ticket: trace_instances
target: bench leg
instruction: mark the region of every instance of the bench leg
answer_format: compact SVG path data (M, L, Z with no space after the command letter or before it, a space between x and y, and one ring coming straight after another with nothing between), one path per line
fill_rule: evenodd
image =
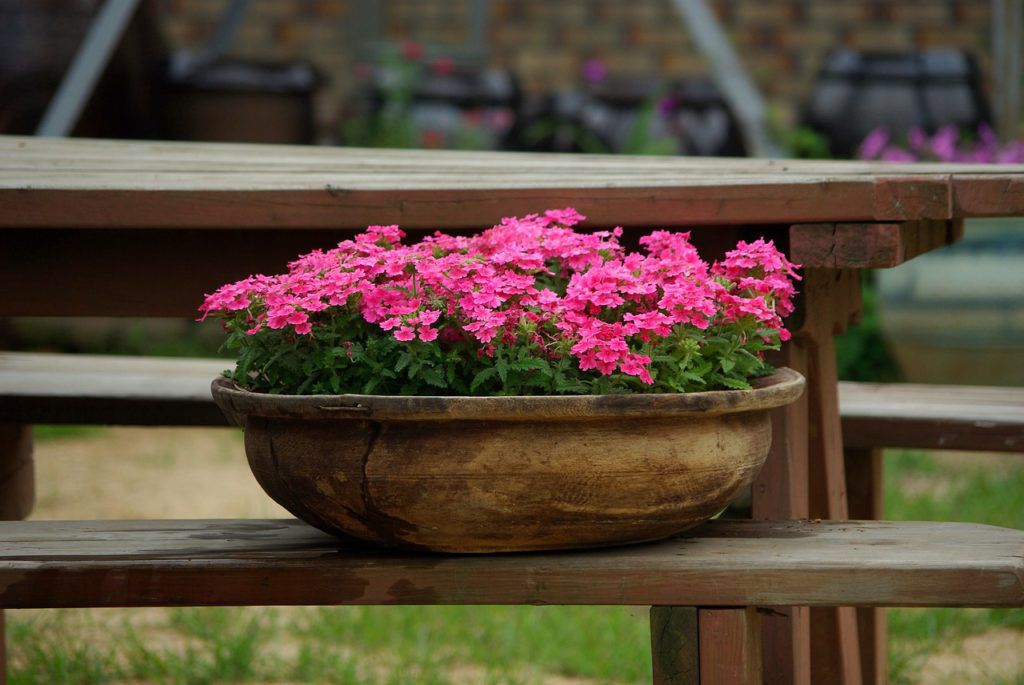
M754 608L703 608L659 606L651 608L651 624L653 679L654 685L762 685L761 614Z
M850 515L852 519L884 520L884 491L882 450L878 448L846 448L846 474ZM887 682L888 670L888 639L887 612L885 608L862 608L857 609L863 681L865 685L883 685Z
M31 427L17 424L0 424L0 520L20 520L26 518L32 509L35 500L34 469L32 454Z
M31 427L15 424L0 424L0 520L19 520L25 518L30 512L35 500L34 471L32 456ZM0 609L0 685L6 685L7 680L6 636L4 614Z
M760 615L754 607L734 609L703 609L698 610L700 665L700 685L762 685L762 648Z
M653 606L650 612L653 681L654 685L690 685L699 683L699 657L697 609L692 607Z

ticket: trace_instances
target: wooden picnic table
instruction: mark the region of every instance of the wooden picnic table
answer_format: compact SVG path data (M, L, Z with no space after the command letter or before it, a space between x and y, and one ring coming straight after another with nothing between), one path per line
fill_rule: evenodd
M798 309L789 323L795 334L776 360L808 376L806 397L776 415L773 450L751 493L755 519L872 518L879 515L878 460L844 465L833 338L859 315L861 269L893 266L958 239L964 217L1024 215L1024 166L947 165L425 151L43 139L0 137L0 316L192 316L204 293L254 272L276 272L297 253L331 245L367 225L398 223L405 231L483 229L502 217L572 206L588 217L585 227L639 229L668 228L693 229L695 243L714 254L743 238L771 237L805 268ZM774 608L763 622L765 679L772 683L876 683L885 679L885 622L876 609ZM0 501L31 500L30 460L24 459L24 431L1 432Z

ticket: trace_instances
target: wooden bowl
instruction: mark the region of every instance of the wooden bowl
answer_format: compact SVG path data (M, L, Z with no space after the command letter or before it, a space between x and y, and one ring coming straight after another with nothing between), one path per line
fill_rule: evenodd
M212 382L213 398L230 419L245 428L246 453L255 477L270 496L296 516L326 531L396 547L452 552L498 552L592 547L651 541L678 533L714 516L752 480L767 456L771 438L769 410L798 399L805 382L799 373L785 368L756 381L754 390L672 394L500 397L288 396L249 392L223 377Z

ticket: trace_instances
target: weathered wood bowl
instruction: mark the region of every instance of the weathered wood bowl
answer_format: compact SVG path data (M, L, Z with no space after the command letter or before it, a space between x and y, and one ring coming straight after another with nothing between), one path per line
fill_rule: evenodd
M796 400L805 386L802 375L785 368L756 381L754 390L669 394L509 397L290 396L250 393L223 377L212 382L213 398L230 419L244 427L247 456L255 476L267 493L294 515L323 530L395 547L452 552L499 552L593 547L656 540L683 531L713 516L750 483L767 456L771 438L769 410Z

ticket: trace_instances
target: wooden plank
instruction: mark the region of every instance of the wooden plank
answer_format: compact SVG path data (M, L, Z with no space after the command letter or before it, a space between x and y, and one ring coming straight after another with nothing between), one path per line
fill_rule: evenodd
M700 685L762 685L762 656L760 615L754 607L736 609L699 609L698 620L700 627Z
M911 448L972 450L1016 453L1024 450L1024 389L974 386L951 386L901 383L893 384L843 383L839 384L844 443L847 447L866 448L878 446Z
M53 171L106 170L138 173L143 169L216 173L232 175L289 172L368 170L380 167L427 173L441 167L462 167L472 172L489 168L500 162L513 172L532 168L539 159L547 160L558 168L566 167L600 173L612 162L631 172L665 169L689 169L708 174L742 175L803 174L894 178L913 176L920 178L954 176L958 177L1003 178L1021 171L1022 165L958 164L898 164L858 161L689 157L660 157L617 155L546 154L506 152L479 152L286 145L160 142L78 138L65 140L46 140L32 137L1 136L0 148L6 161L0 169L9 170L43 168Z
M808 419L807 396L806 392L797 401L772 412L773 441L766 463L752 484L752 515L755 520L790 519L804 519L808 517L808 500L807 441ZM765 682L774 685L810 685L810 612L806 605L776 608L763 617L762 632ZM807 347L804 340L798 337L784 345L782 351L771 359L773 364L792 368L807 374Z
M408 228L482 227L501 217L572 204L590 217L592 226L722 225L743 223L897 221L1022 212L987 188L1014 189L1024 176L1024 167L971 165L892 165L852 162L825 163L794 160L720 160L646 157L377 150L275 146L1 138L0 143L0 227L179 228L352 228L377 223L399 223Z
M199 360L87 355L0 352L0 413L6 420L33 423L111 424L124 425L197 425L226 426L227 421L211 399L210 382L233 364L230 360Z
M938 220L921 220L897 223L826 223L793 225L790 229L791 260L805 267L844 268L858 269L894 267L924 253L949 244L955 239L954 221Z
M667 225L709 226L760 223L947 218L947 189L941 181L929 182L930 202L905 213L896 208L870 209L875 201L875 185L868 181L808 177L782 181L753 179L730 183L702 177L690 185L679 185L673 177L645 179L628 186L610 176L586 181L569 169L557 177L522 180L519 185L510 176L495 177L489 185L482 184L479 177L448 175L448 188L404 189L401 181L381 180L381 189L351 189L358 179L328 177L312 189L277 190L275 179L247 179L251 187L244 190L226 190L161 188L124 190L5 187L0 176L0 228L182 228L201 229L230 227L243 230L329 228L361 228L375 224L397 224L408 230L486 228L505 216L518 216L570 205L589 218L588 227L652 228ZM183 175L174 187L194 184L192 175ZM105 185L119 185L122 181L116 178Z
M652 678L654 685L698 685L700 681L700 655L698 643L698 628L697 609L693 607L665 606L652 606L650 612L650 625L652 648Z
M1024 531L971 524L911 522L792 522L714 521L666 542L597 551L459 556L393 552L331 537L295 520L189 520L181 521L46 521L0 522L0 608L112 606L406 604L579 604L694 606L711 602L723 606L850 605L1024 607Z
M1002 177L974 174L973 172L952 178L952 198L954 216L1024 216L1024 178L1015 173Z

